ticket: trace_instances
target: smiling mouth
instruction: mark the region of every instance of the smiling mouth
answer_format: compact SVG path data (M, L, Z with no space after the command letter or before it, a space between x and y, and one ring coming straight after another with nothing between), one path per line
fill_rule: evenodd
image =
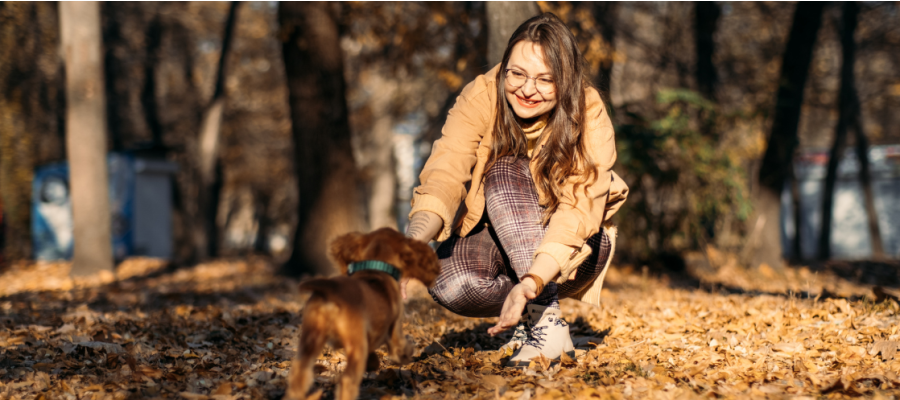
M518 103L524 107L528 108L532 108L536 107L542 103L542 101L536 100L527 100L522 98L518 96L516 96Z

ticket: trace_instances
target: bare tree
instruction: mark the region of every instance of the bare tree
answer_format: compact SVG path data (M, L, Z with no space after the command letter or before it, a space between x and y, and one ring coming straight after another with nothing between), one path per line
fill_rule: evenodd
M509 40L516 28L522 23L528 19L540 13L540 9L535 2L526 2L498 1L496 2L487 2L486 7L488 34L488 55L487 59L491 67L501 62L505 50Z
M756 248L752 261L755 266L764 263L776 268L783 266L780 225L780 194L792 165L792 159L798 143L797 131L805 86L807 80L813 49L821 22L824 2L802 2L797 4L794 14L792 26L784 52L772 125L766 149L758 175L754 201L755 217L751 219L753 225L750 240Z
M314 2L296 3L283 1L279 6L279 18L282 31L283 53L288 83L294 147L294 160L299 192L298 220L291 257L285 265L286 272L297 274L323 274L331 271L326 253L327 245L335 235L365 227L358 192L358 177L351 146L351 139L346 98L337 4Z
M109 201L106 143L107 128L106 124L100 13L98 2L66 2L59 4L61 45L66 67L66 140L69 164L74 233L74 247L72 275L78 276L113 270L113 258L111 242L111 215Z
M605 46L606 55L600 63L594 83L612 117L614 117L614 112L610 95L612 87L611 77L612 73L615 48L615 26L619 3L613 2L594 2L591 8L591 12L599 25L599 30Z
M834 209L834 194L837 178L837 169L846 144L848 129L854 129L856 142L855 150L860 162L860 174L864 192L864 202L867 214L873 254L877 259L884 256L874 203L868 160L868 142L860 124L860 109L854 76L855 54L855 44L854 35L858 21L859 7L855 2L844 2L842 8L842 21L840 29L842 52L841 82L839 100L839 117L835 131L835 137L830 153L823 194L822 219L818 248L818 258L825 260L831 257L831 228Z
M715 67L713 63L713 56L715 48L714 35L718 19L721 13L719 5L714 2L695 2L695 36L697 59L696 76L699 92L704 95L707 99L714 100L715 85L718 80Z
M65 160L62 124L63 90L62 67L58 49L59 36L57 3L35 2L2 2L0 6L0 194L3 210L2 254L5 262L26 259L32 257L31 212L32 179L34 168L42 163Z
M868 227L872 244L872 254L875 259L885 259L882 237L878 223L879 218L874 203L874 194L872 188L870 166L868 154L869 147L869 143L861 122L862 117L859 102L858 94L855 89L853 92L853 111L852 126L855 133L856 142L855 147L856 154L860 164L860 178L864 193L864 205L866 210L867 216Z
M198 195L198 219L195 223L194 232L195 255L198 260L216 256L218 251L218 240L216 219L222 184L222 174L218 156L220 144L221 129L225 99L225 89L226 66L236 21L236 14L240 2L232 2L229 10L224 29L221 52L219 58L213 96L203 114L200 128L198 152L197 156L199 167L200 182L201 186Z

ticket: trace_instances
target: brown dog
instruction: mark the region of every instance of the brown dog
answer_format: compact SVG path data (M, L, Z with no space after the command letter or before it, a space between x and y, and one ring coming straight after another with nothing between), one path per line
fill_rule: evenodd
M383 344L387 344L390 356L395 362L409 363L411 355L401 331L403 307L399 284L400 275L418 280L430 287L440 271L438 260L433 250L425 243L411 239L391 228L383 228L367 234L351 233L338 237L332 242L330 251L341 273L349 276L311 279L301 283L300 290L313 292L304 309L297 357L291 368L285 399L304 399L313 380L313 367L326 342L335 348L344 348L347 360L340 382L339 400L357 399L360 384L366 369L376 370L380 363L374 351Z

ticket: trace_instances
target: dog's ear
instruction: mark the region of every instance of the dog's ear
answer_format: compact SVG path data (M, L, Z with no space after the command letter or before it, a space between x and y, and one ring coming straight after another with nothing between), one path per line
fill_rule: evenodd
M358 232L353 232L337 237L331 242L330 249L330 254L337 266L341 274L346 274L348 269L348 264L353 262L360 261L360 253L364 247L365 236Z
M417 279L427 287L432 287L436 278L440 272L440 264L434 250L425 243L414 239L404 238L404 246L399 256L404 264L403 273L406 277Z

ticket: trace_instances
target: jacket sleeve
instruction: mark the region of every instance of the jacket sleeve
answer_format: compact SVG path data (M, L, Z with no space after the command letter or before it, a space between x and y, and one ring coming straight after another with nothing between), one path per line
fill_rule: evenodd
M442 130L442 137L433 144L432 151L420 175L421 185L414 189L410 218L418 211L432 211L443 219L443 228L435 239L441 242L450 237L453 220L461 202L467 194L467 185L471 180L472 170L477 160L476 151L490 122L491 103L488 91L490 87L482 74L465 87L449 112L446 122Z
M586 149L595 164L595 175L593 180L574 187L581 177L570 177L564 186L558 209L550 218L547 232L535 254L545 253L553 257L559 264L561 269L558 283L565 282L578 265L574 260L580 261L584 259L585 245L587 239L598 233L604 221L616 211L607 212L607 202L612 200L616 210L627 194L627 188L622 181L617 186L616 200L610 198L613 175L612 168L616 160L616 154L613 125L596 90L590 89L587 94L587 125L584 135Z

